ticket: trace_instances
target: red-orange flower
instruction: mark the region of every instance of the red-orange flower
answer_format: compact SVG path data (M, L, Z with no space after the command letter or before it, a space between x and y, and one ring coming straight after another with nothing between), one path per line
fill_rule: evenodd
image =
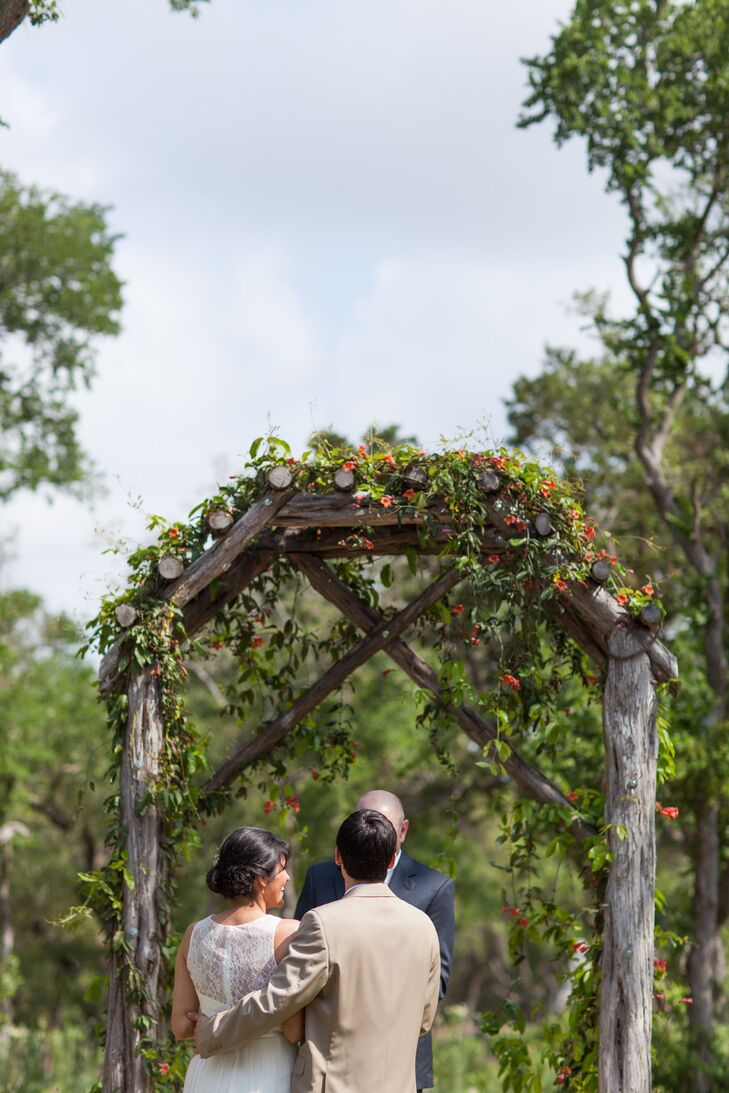
M451 612L455 615L463 613L465 609L464 604L458 603L451 608Z
M174 526L168 530L168 537L173 538L177 538L180 534L180 529Z
M294 812L299 813L301 810L300 799L298 795L293 795L286 798L286 801L288 805Z
M653 963L658 973L666 974L667 967L667 963L666 959L654 959Z
M506 461L505 457L495 456L490 458L490 463L498 470L504 469Z
M677 819L679 815L679 811L678 807L674 806L666 806L664 807L659 807L658 809L659 813L667 818L672 819Z
M693 999L690 997L683 997L678 1000L680 1004L681 1003L689 1005L693 1005Z
M622 606L626 606L629 602L629 596L624 593L619 593L616 597L617 603Z
M267 816L275 809L275 804L273 800L269 799L264 803L263 810L265 816Z
M415 491L413 488L409 488L404 491L403 495L408 501L412 501L412 500L415 495Z
M383 458L383 462L384 462L393 467L397 465L394 457L391 453L387 453Z
M583 954L589 951L589 944L582 940L572 941L572 948L574 952L578 953Z
M501 682L504 687L509 687L516 691L521 691L521 684L519 678L507 673L501 677Z
M541 484L539 492L545 497L549 497L552 492L556 489L557 483L551 479L547 479Z
M366 458L368 454L367 448L364 444L360 444L358 448L358 455L362 458Z
M158 1063L158 1068L159 1072L163 1075L167 1075L170 1070L170 1064L163 1062Z
M526 917L520 917L517 921L518 926L524 929L528 926L530 920Z
M594 528L589 525L586 525L583 530L583 537L589 541L594 541L596 533Z
M395 498L391 495L384 494L380 500L380 504L385 508L391 507L395 502Z
M259 636L252 637L251 644L251 648L261 648L264 644L264 638Z
M665 994L662 992L654 992L654 996L655 1000L659 1003L663 1003L665 1000Z
M567 800L574 803L579 799L579 795L577 791L571 790L566 795Z
M497 554L491 554L493 555L488 555L486 559L489 564L495 564L499 562L501 556Z
M356 465L355 461L351 460L343 462L342 469L346 471L353 471Z
M555 586L558 591L563 591L567 590L567 583L563 579L559 578L554 581Z
M521 913L519 907L506 906L502 908L502 914L510 914L513 916L517 916Z
M527 527L526 522L512 514L508 514L504 519L504 523L509 526L513 526L518 532L523 533Z
M640 589L645 595L652 596L654 595L654 589L652 583L649 582Z

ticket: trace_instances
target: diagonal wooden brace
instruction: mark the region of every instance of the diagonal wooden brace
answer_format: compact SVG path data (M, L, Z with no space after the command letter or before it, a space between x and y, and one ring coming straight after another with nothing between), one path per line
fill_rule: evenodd
M439 706L453 716L470 739L484 747L497 738L497 731L473 709L465 704L456 706L449 702L442 692L437 674L425 661L402 640L391 641L384 651L420 688L430 691ZM366 632L370 632L382 623L380 613L359 599L321 560L308 555L297 555L292 558L312 585L322 596L339 609L350 622ZM542 804L555 805L574 813L574 809L562 793L536 768L524 760L513 749L503 766L516 784L530 796ZM567 826L578 839L582 840L596 833L593 827L576 817L570 820Z
M335 690L358 668L379 651L385 649L422 614L436 603L465 576L461 571L451 567L410 604L390 619L378 617L377 625L370 627L367 637L327 670L322 677L297 699L291 707L275 720L263 725L259 733L240 747L226 762L221 765L204 787L204 794L212 794L227 785L246 767L276 747L295 726Z

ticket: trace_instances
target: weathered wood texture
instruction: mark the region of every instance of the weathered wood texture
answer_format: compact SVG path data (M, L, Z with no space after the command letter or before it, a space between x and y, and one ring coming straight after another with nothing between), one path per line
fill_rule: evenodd
M233 526L225 536L217 541L208 551L193 562L177 581L165 590L164 596L179 607L184 607L224 573L233 562L269 523L278 509L292 495L290 490L272 491L251 507ZM123 646L123 637L107 652L102 660L99 671L100 694L104 696L110 693L118 677L118 668Z
M300 553L310 553L329 558L350 557L372 557L404 554L408 547L423 555L436 555L442 553L444 541L436 536L431 540L425 537L423 527L390 525L371 529L362 534L362 529L354 529L350 533L343 527L303 528L298 529L280 528L262 532L251 549L269 549L283 554ZM508 548L504 540L497 532L483 536L483 553L488 554L500 554Z
M269 567L275 556L269 551L262 550L254 553L246 553L239 556L219 578L212 582L187 604L183 611L183 623L186 634L190 637L211 621L213 617L233 600L253 581Z
M632 627L619 626L608 643L610 655L604 699L603 723L606 764L606 821L609 826L608 843L612 856L604 908L604 940L599 1019L599 1086L601 1093L651 1093L651 1046L654 939L655 845L655 814L657 751L656 704L651 665L641 638Z
M396 638L422 614L442 598L462 577L461 573L451 567L408 606L389 619L384 619L370 632L368 636L328 669L318 681L296 700L294 704L278 718L262 726L258 734L243 745L216 771L203 789L206 794L216 792L228 784L246 767L277 746L296 725L334 691L359 667Z
M123 891L123 932L142 987L152 1002L143 1009L155 1020L158 982L161 964L161 936L159 922L159 894L165 880L165 862L160 850L162 819L158 807L147 804L142 811L140 806L158 772L164 739L164 726L160 701L159 683L145 670L135 675L129 686L129 712L120 773L120 823L126 834L127 867L134 881L133 891L125 885ZM143 1061L138 1052L139 1034L133 1024L143 1010L138 1001L132 1001L128 972L116 954L112 961L103 1085L104 1093L148 1093L153 1089Z
M398 638L388 644L383 651L420 687L430 692L440 707L453 716L469 738L484 749L497 737L496 729L468 704L453 705L442 692L437 674L418 653L411 649L403 639ZM366 633L371 633L382 621L382 614L359 599L320 559L303 555L295 557L297 564L315 589L326 599L340 610L351 623ZM541 772L513 751L504 764L507 773L522 790L541 803L561 807L571 814L574 810L562 793ZM567 820L567 825L580 840L595 834L595 830L578 818Z
M627 623L630 617L604 588L579 581L570 581L566 592L561 593L560 598L566 609L577 615L589 632L592 639L604 654L608 653L609 640L616 626ZM666 682L678 676L678 665L675 656L653 635L642 629L633 632L633 636L646 652L651 666L653 677L660 682Z
M275 515L291 495L291 490L273 490L253 505L232 527L228 533L191 564L172 588L166 591L166 595L177 607L183 607L206 587L211 581L220 576L232 562L264 528L272 523Z
M7 38L23 21L27 16L29 8L29 4L28 0L0 0L0 42Z

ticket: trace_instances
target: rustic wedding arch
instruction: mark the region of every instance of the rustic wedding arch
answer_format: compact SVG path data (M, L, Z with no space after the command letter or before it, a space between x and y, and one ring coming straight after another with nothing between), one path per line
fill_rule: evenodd
M499 730L476 706L454 701L435 670L403 639L407 629L482 564L498 569L531 552L541 563L527 578L533 607L559 626L604 675L605 837L612 858L602 907L604 924L599 1017L599 1087L602 1093L650 1093L657 741L655 684L677 678L676 660L658 639L662 616L651 589L608 591L616 586L612 561L593 549L594 531L569 487L519 453L455 451L432 456L405 447L389 452L336 452L294 462L282 443L273 439L262 457L256 441L246 473L193 513L189 525L163 525L158 543L131 558L137 573L125 595L104 605L97 621L97 638L104 654L99 685L108 705L119 763L118 813L112 835L114 857L106 871L91 878L89 902L104 919L110 940L111 972L103 1088L106 1093L143 1093L154 1088L158 1074L150 1064L167 912L160 898L169 873L169 850L176 837L166 806L181 790L158 791L163 761L186 731L175 688L185 674L181 648L235 602L278 559L286 559L363 636L284 711L261 726L194 793L210 797L230 786L241 773L270 753L361 665L382 650L489 755ZM433 555L440 570L433 583L398 613L386 615L359 596L332 568L332 560L389 556ZM564 823L580 842L596 835L559 788L509 746L497 752L498 761L522 792L541 804L564 812Z

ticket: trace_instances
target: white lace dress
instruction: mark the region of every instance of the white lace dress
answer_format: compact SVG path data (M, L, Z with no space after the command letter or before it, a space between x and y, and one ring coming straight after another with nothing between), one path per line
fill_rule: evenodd
M220 925L211 916L196 923L190 938L187 965L198 996L201 1012L208 1016L230 1008L246 994L265 987L276 965L274 954L274 936L279 919L272 915L265 915L242 925ZM295 1049L278 1029L237 1049L205 1060L196 1055L189 1064L183 1093L289 1093Z

